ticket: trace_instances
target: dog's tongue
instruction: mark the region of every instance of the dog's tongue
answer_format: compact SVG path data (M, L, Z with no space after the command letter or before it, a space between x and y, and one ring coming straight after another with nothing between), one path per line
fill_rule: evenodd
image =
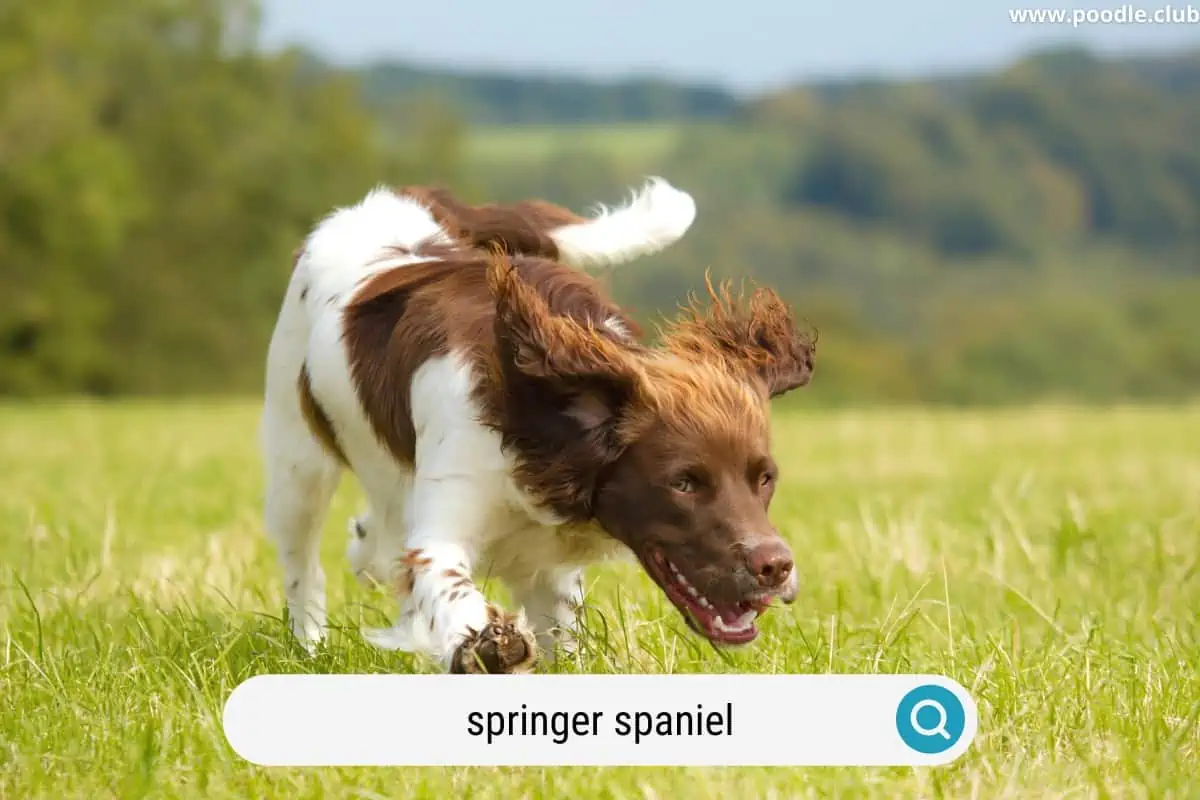
M726 622L730 622L735 621L748 612L753 611L760 615L770 608L770 598L765 597L740 602L736 607L729 609L723 609L721 612L722 619Z
M737 622L744 612L743 608L737 607L730 608L724 608L718 609L718 616L726 623L732 624Z
M771 602L770 598L764 597L750 602L748 605L760 614L761 614L771 607Z
M757 611L740 603L739 606L732 609L720 609L718 616L727 626L739 628L743 627L752 623L757 615Z

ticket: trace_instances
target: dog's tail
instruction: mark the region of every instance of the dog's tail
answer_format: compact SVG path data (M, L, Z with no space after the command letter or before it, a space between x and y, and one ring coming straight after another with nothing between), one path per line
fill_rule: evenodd
M696 205L690 194L674 187L661 178L652 178L623 206L612 208L601 207L599 213L589 219L582 219L547 231L557 247L559 258L565 262L581 268L613 266L658 252L675 243L689 230L696 216Z

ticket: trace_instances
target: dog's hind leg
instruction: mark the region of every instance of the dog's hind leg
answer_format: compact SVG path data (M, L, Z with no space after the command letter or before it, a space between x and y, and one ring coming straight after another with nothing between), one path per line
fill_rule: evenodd
M550 659L572 654L577 648L577 614L583 603L582 568L549 568L513 582L512 589L517 600L523 605L527 619L535 631L540 650Z
M291 462L276 462L269 484L265 509L266 527L276 546L282 568L291 630L300 642L311 651L324 636L326 621L325 575L319 559L320 532L330 500L337 484L338 471Z
M269 406L264 421L264 437L266 448L266 471L265 526L277 549L282 569L291 630L300 642L311 650L323 638L326 621L325 576L319 558L320 532L340 476L340 465L321 450L301 421L293 417L289 410Z
M354 575L359 583L368 588L383 588L402 600L406 597L406 590L399 583L403 575L400 560L406 549L403 533L403 525L397 523L387 524L390 518L403 518L403 501L399 499L411 491L411 478L406 478L397 489L394 496L389 498L388 513L378 515L374 509L368 508L351 518L348 523L349 539L347 549L347 558Z
M311 417L321 416L313 398L304 359L307 331L300 306L296 281L292 282L269 350L262 432L266 475L265 526L279 553L291 631L310 652L323 637L326 624L325 576L319 558L320 532L341 474L342 465L314 429Z

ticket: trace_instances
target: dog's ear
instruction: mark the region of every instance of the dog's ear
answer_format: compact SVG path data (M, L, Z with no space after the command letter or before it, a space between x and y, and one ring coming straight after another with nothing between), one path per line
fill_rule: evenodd
M496 303L496 335L501 366L508 372L507 383L535 384L539 395L556 397L563 413L588 431L614 424L622 408L637 396L646 378L631 345L596 324L554 312L536 289L524 280L506 256L496 252L489 265L488 281Z
M694 358L722 360L731 371L761 383L769 397L774 397L806 385L812 377L816 347L816 332L799 330L788 306L773 290L756 288L748 299L734 292L728 281L716 289L706 275L707 305L692 298L680 317L668 326L663 335L663 345L678 354Z
M527 377L589 382L589 380L631 382L640 376L640 368L632 350L595 322L582 321L567 315L554 313L539 292L521 278L517 270L505 255L496 252L489 263L488 282L496 303L496 331L514 367Z
M488 280L495 299L497 356L492 384L500 390L497 399L506 443L514 444L524 456L517 468L526 486L567 519L590 519L599 482L606 468L618 459L628 444L621 427L628 411L640 401L647 382L633 345L611 332L581 319L554 312L539 291L523 279L505 256L497 253L489 266Z

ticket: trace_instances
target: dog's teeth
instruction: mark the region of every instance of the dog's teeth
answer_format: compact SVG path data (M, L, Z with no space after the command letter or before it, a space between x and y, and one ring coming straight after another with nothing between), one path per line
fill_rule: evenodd
M720 615L716 615L713 619L713 627L723 632L732 633L739 633L744 632L750 628L757 616L757 612L751 611L741 615L734 623L726 623Z
M671 562L667 561L666 563L669 568L676 583L701 606L708 609L712 608L711 604L707 600L686 578L678 568Z

